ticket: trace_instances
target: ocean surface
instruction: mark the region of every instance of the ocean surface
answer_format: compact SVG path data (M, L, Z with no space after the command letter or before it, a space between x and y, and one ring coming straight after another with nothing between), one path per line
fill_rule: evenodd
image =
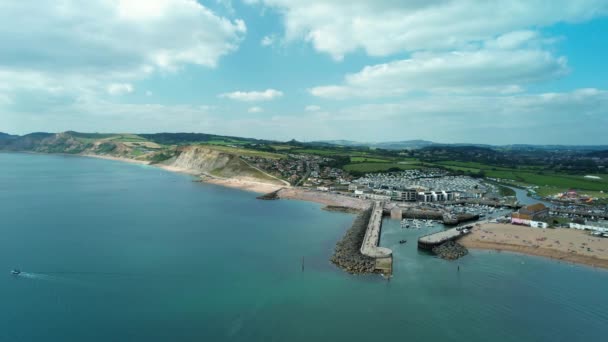
M80 157L0 153L0 341L371 341L602 341L608 332L608 271L515 254L477 251L456 262L443 261L416 250L416 237L441 227L410 230L401 229L397 221L385 220L381 245L394 248L394 276L390 282L378 276L350 276L327 262L334 245L353 221L353 215L322 211L317 204L294 201L258 201L252 193L193 182L192 178L151 167ZM9 274L14 267L24 271L19 277ZM405 246L397 242L407 238Z

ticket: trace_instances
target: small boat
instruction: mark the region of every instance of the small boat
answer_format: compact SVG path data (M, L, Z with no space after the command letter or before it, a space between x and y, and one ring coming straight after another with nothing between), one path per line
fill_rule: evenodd
M406 240L400 240L399 243L402 244L406 243L408 241Z
M14 269L10 272L14 275L18 275L21 274L21 271L18 269Z

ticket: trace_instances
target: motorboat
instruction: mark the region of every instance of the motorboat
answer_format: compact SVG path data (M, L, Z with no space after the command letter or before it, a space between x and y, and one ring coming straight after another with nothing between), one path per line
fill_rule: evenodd
M406 240L400 240L399 243L402 244L406 243L408 241Z
M18 269L14 269L11 271L11 274L16 275L22 274L20 273L22 272Z

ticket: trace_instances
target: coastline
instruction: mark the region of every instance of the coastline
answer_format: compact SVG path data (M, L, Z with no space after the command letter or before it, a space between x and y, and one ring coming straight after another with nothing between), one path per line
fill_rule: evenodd
M300 200L322 204L328 207L340 207L356 211L362 211L368 209L372 203L368 201L333 193L317 191L272 183L267 183L245 178L224 178L213 176L197 170L183 168L162 164L153 164L147 161L103 155L83 154L78 155L82 156L124 162L142 165L150 165L171 172L180 173L198 177L201 182L231 188L247 191L262 195L274 192L277 192L277 198L291 200Z
M118 161L135 164L142 165L153 165L148 161L138 160L134 159L119 157L105 155L83 154L75 154L75 156L80 156L93 158L109 160ZM70 154L65 154L68 155Z
M504 224L496 224L484 223L474 228L470 234L460 239L459 243L468 248L512 252L548 258L561 261L608 269L608 239L604 239L590 236L586 232L572 229L544 229Z
M197 170L182 168L169 165L159 164L154 164L148 161L104 155L84 154L78 154L75 156L80 156L117 161L135 164L152 166L171 172L185 174L198 177L201 182L252 192L259 194L264 194L275 191L285 187L285 185L280 185L256 181L242 178L221 178L209 175Z
M282 189L278 192L277 197L281 199L300 200L318 203L330 207L342 207L349 208L361 211L371 208L371 202L357 198L347 196L339 194L327 192L323 192L300 188L291 187Z

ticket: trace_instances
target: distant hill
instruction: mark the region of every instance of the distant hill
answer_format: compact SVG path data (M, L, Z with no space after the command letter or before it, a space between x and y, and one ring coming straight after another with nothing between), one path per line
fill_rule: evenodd
M131 136L161 145L185 145L201 143L213 144L244 145L258 145L283 144L295 147L311 146L326 147L364 148L381 149L394 151L403 150L415 150L433 147L479 147L508 152L543 151L601 152L608 150L608 145L590 145L586 146L572 145L537 145L523 144L501 145L455 143L441 143L425 140L410 140L386 142L360 142L349 140L329 140L306 142L299 142L294 140L283 142L272 140L219 135L202 133L165 133L141 134L86 133L70 131L62 133L77 140L86 141L94 140L111 139L112 137ZM9 150L35 150L42 141L53 137L56 133L37 132L19 136L0 132L0 149Z
M348 140L328 140L324 141L313 141L308 144L328 145L352 147L362 147L379 148L389 150L404 150L419 149L434 146L448 146L481 147L505 150L525 151L530 150L563 151L597 151L608 150L608 145L542 145L522 144L500 145L465 143L440 143L424 140L413 140L390 142L371 143L367 142L360 142Z
M406 141L386 142L375 143L363 142L359 142L347 140L330 140L326 141L313 141L308 144L331 145L337 146L356 147L364 147L377 148L391 150L417 149L438 144L431 141L421 140L410 140Z
M596 151L588 153L587 156L595 158L608 158L608 150L603 150L601 151Z
M504 148L508 148L516 150L536 150L561 151L595 151L608 150L608 145L541 145L519 144L514 144L512 145L505 145L500 147Z
M197 143L206 143L215 141L219 141L239 143L243 144L244 143L255 144L268 143L273 142L268 140L262 140L251 138L247 138L200 133L156 133L152 134L137 134L138 136L162 145L179 145Z
M0 139L9 139L13 137L12 135L6 133L0 132Z

